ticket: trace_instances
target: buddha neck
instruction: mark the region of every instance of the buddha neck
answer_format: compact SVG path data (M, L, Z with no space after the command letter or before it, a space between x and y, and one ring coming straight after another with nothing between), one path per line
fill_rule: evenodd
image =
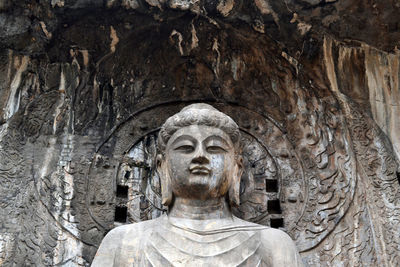
M173 204L170 208L168 216L173 217L189 219L200 220L209 220L216 219L227 218L232 216L228 203L224 197L219 198L202 200L198 199L191 199L176 197Z

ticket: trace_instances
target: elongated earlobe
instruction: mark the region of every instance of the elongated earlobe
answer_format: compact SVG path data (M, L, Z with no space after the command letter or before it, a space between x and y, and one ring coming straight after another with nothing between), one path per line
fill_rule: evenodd
M230 186L228 194L231 207L238 207L240 204L240 184L241 178L243 171L243 161L241 157L240 157L235 165Z
M171 204L173 196L172 195L171 181L170 178L166 163L162 155L157 155L157 170L159 177L161 181L161 185L162 203L163 205L168 206Z

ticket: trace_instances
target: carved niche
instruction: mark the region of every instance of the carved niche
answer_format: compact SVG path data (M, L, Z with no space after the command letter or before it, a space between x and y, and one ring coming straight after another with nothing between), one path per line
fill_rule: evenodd
M267 115L260 114L244 106L220 104L214 104L218 109L232 117L238 124L242 133L243 156L245 164L245 171L241 180L241 205L233 211L238 217L261 224L285 230L295 240L300 251L310 250L318 245L335 227L347 211L354 196L356 182L355 163L354 155L348 145L349 139L346 127L341 121L337 109L333 106L327 106L325 110L305 111L296 118L305 127L296 133L302 136L292 136L286 127ZM154 167L157 134L161 124L185 104L174 105L164 104L133 115L110 135L98 148L87 177L87 207L95 225L103 232L117 225L136 222L154 218L167 211L161 204L160 193L160 181ZM308 125L313 120L314 126Z

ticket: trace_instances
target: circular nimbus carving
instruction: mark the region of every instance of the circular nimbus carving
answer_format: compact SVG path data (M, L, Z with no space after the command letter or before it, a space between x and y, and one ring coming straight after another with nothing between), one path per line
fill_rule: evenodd
M288 210L287 203L296 202L298 197L303 195L297 191L305 191L303 177L299 177L294 183L287 183L284 189L280 183L283 181L281 168L273 157L269 153L264 145L254 137L242 129L241 133L242 137L241 141L243 149L243 157L245 169L241 179L241 205L234 209L234 214L246 220L278 228L291 224L289 223L285 224L284 211ZM159 216L165 209L161 203L161 198L160 178L155 170L156 145L157 133L151 133L138 141L126 155L125 163L121 164L118 172L118 176L117 180L118 186L127 186L129 189L126 197L126 201L119 204L127 207L127 222L136 222L154 218ZM297 195L291 196L291 201L286 202L283 198L285 196L283 192L288 190L296 191ZM291 221L296 219L292 211L285 217ZM288 175L288 165L283 174ZM294 174L295 170L291 168L290 173ZM299 203L303 205L304 201L299 199Z
M282 229L290 234L301 251L307 250L317 245L333 230L348 208L352 200L355 186L355 165L353 154L342 144L347 142L346 129L340 129L340 121L336 121L335 130L326 125L316 125L318 136L313 136L300 127L302 135L294 141L282 127L268 118L243 107L223 105L216 108L232 117L240 127L242 138L243 155L245 170L241 180L241 205L233 210L235 215L246 220ZM167 118L180 110L184 105L162 105L137 114L123 124L100 146L89 171L87 183L88 192L86 204L90 215L97 226L105 231L120 224L137 222L154 218L165 212L166 208L162 206L160 198L160 179L155 170L154 161L156 153L156 141L159 128ZM332 135L333 131L338 131L337 135ZM336 197L335 192L339 192L340 196Z

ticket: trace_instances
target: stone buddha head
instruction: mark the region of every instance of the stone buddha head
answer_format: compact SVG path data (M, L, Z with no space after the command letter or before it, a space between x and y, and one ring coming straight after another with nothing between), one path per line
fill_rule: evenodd
M239 189L243 166L240 151L240 134L238 125L230 117L207 104L200 103L190 105L184 108L178 113L167 119L161 128L158 139L157 170L161 179L162 193L162 203L167 206L172 205L174 197L203 200L208 199L226 197L232 207L239 205Z

